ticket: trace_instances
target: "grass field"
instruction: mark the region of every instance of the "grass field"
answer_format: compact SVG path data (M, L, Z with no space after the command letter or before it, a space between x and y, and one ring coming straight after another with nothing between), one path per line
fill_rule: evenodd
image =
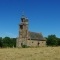
M5 48L1 49L0 47L0 60L60 60L60 47L40 47L38 48Z

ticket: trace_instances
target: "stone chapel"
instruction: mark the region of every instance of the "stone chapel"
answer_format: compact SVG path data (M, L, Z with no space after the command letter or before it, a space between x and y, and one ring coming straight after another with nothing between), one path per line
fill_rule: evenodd
M29 31L29 28L28 30L29 27L28 28L29 23L28 17L27 19L24 15L21 17L21 23L19 25L19 35L16 42L16 47L22 47L23 45L35 47L38 46L46 46L46 40L41 33L33 32Z

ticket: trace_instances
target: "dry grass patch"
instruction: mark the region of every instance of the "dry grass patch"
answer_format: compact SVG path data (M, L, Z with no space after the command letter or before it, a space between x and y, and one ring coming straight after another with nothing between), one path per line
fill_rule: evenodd
M0 60L60 60L60 47L41 47L39 48L5 48L7 49L3 48L5 49L0 49Z

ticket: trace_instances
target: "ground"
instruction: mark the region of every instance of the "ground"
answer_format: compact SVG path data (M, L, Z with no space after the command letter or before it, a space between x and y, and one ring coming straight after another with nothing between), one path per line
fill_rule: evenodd
M0 47L0 60L60 60L60 47L40 47L38 48L3 48L1 49Z

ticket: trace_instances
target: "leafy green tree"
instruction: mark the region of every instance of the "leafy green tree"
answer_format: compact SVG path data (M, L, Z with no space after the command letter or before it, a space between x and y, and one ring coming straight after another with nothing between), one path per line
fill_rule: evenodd
M16 47L16 38L5 37L4 39L3 37L3 47Z
M60 38L58 38L58 46L60 46Z
M11 41L10 37L7 37L3 38L3 47L11 47Z
M56 35L49 35L47 39L47 45L53 46L57 46L58 45L58 41Z
M16 38L11 38L12 42L12 46L15 47L16 47Z
M0 39L0 47L3 47L2 38L1 36Z

